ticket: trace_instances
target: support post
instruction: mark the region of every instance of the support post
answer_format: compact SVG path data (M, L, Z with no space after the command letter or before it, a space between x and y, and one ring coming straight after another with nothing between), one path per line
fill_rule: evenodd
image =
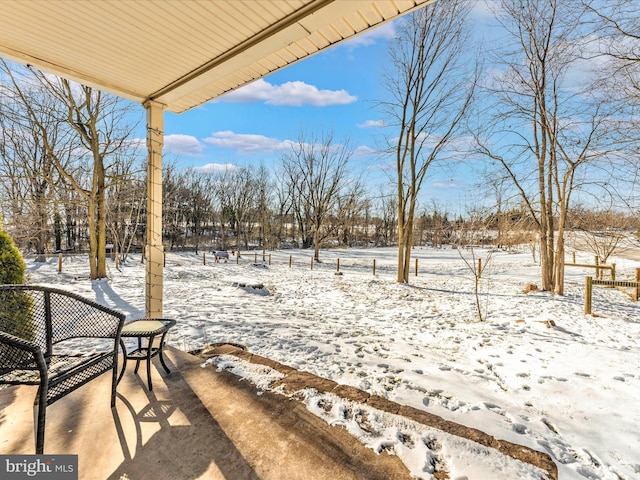
M373 259L373 274L375 277L376 273L376 259Z
M162 153L164 141L164 105L153 101L149 100L144 103L147 114L147 140L148 156L147 179L147 223L146 268L145 313L148 318L163 318L163 274L164 254L162 240Z
M640 288L636 286L633 291L633 299L634 301L638 301L640 290ZM634 281L636 282L640 282L640 268L636 268L635 271Z
M337 258L337 272L340 272L340 258Z
M293 267L292 266L292 255L290 255L289 258L289 268Z
M418 258L416 258L415 261L415 275L417 278L418 274Z
M61 253L59 253L58 258L58 272L62 272L62 266L63 258Z

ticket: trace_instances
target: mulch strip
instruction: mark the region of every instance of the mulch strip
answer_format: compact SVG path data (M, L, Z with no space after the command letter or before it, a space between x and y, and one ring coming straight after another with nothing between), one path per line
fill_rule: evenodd
M488 434L476 429L461 425L420 409L402 405L379 396L370 394L355 387L344 385L303 371L299 371L291 367L261 356L252 354L239 346L227 344L208 347L198 354L205 358L223 355L232 355L251 363L267 366L283 374L284 378L274 384L273 389L282 386L287 394L291 394L303 389L313 389L322 393L330 393L351 401L367 405L381 411L402 416L418 423L440 430L449 434L468 439L489 448L495 449L501 453L523 462L531 464L546 471L551 479L558 480L558 474L557 467L549 455L525 446L498 439Z

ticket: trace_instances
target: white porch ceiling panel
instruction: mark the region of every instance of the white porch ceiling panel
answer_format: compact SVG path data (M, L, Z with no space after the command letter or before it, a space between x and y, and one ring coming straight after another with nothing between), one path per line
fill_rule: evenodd
M380 24L425 5L432 0L0 0L0 56L140 102L150 99L165 105L166 110L181 113Z

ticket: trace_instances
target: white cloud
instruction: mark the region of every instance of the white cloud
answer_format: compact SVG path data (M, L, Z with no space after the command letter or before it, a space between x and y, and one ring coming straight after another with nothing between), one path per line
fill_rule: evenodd
M359 128L381 128L387 126L386 122L383 120L366 120L366 121L356 125Z
M195 137L190 135L176 134L166 135L164 139L164 152L195 157L201 156L205 146Z
M395 172L397 168L395 161L391 160L389 160L389 161L368 167L368 170L374 171L389 172Z
M394 22L387 22L364 33L356 36L344 44L350 47L367 46L375 44L379 40L386 41L395 38L396 32Z
M323 107L325 106L350 104L356 101L357 97L351 95L345 90L320 90L316 86L307 84L301 81L286 82L280 85L274 85L264 80L260 79L246 86L221 97L220 101L232 103L242 103L263 102L269 105L280 106L302 106L307 105Z
M255 134L242 134L231 131L220 131L213 132L211 136L204 139L205 142L218 147L237 150L240 154L259 153L259 152L266 153L277 152L290 149L293 142L290 140L281 140L264 136Z
M202 166L194 167L191 169L197 172L206 173L213 173L222 172L239 169L240 167L230 163L223 164L215 163L209 163Z
M477 0L473 6L471 12L473 17L474 17L478 20L489 20L493 19L498 16L502 14L502 8L500 4L494 0Z
M352 153L354 157L358 157L375 155L378 151L366 145L361 145L363 146L358 146Z
M434 179L432 183L432 187L436 189L457 189L465 187L458 178L448 178L446 179Z

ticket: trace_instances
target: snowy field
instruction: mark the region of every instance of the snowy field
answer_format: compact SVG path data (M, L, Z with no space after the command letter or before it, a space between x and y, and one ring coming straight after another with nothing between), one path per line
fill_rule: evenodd
M531 253L493 253L480 286L482 310L487 320L479 323L473 291L473 275L455 249L423 249L413 251L420 264L416 277L413 264L409 286L395 283L396 249L322 250L320 264L310 265L310 251L272 251L271 265L259 255L257 265L253 253L217 265L208 251L206 267L201 255L168 253L164 287L164 317L178 319L178 325L170 331L169 344L187 351L220 341L246 345L250 351L323 377L359 388L481 430L496 437L549 453L558 467L560 479L640 479L640 305L616 289L594 287L593 316L583 314L584 277L594 270L567 266L565 297L538 291L522 293L528 284L540 284L540 267L534 263ZM433 432L419 431L370 415L378 423L365 429L346 413L354 408L340 404L330 409L319 407L333 400L309 396L306 403L330 422L343 425L373 448L399 454L416 477L430 479L434 460L444 465L453 480L540 478L540 470L506 464L492 453L476 451ZM90 282L86 257L66 257L60 274L56 257L41 265L28 261L29 282L65 288L127 313L129 319L144 316L144 268L137 254L118 270L109 260L109 280ZM631 280L640 262L616 257L617 278ZM217 366L241 371L247 367L223 358ZM592 256L578 253L577 262L592 263ZM475 256L486 260L489 251L475 250ZM338 256L342 275L336 275ZM415 437L407 441L407 430Z

